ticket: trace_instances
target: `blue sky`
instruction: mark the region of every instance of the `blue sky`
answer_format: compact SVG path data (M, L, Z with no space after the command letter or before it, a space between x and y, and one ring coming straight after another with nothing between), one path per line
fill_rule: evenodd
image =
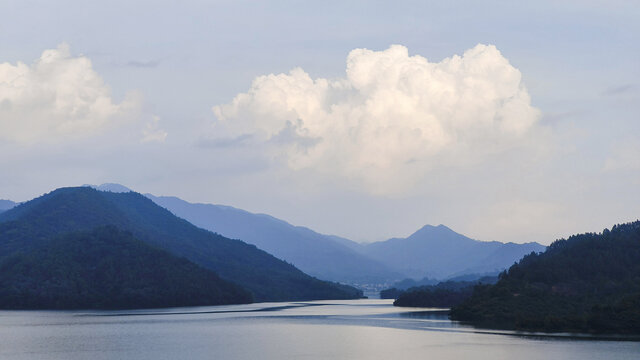
M91 183L118 182L142 192L179 196L189 201L220 203L269 214L324 232L364 241L407 235L425 224L444 224L469 236L484 240L548 242L577 232L594 231L640 217L640 7L633 1L497 2L278 2L206 1L158 2L4 1L0 3L0 177L0 197L23 201L58 187ZM458 54L464 66L456 68L446 61ZM504 105L515 98L528 98L513 106ZM435 100L446 89L445 101Z

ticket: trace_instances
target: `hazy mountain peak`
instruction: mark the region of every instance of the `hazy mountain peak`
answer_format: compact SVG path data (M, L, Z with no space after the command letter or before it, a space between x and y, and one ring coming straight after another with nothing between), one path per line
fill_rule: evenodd
M436 229L436 226L434 226L430 224L426 224L419 229L416 232L428 231Z
M440 233L449 232L455 233L453 230L446 226L442 224L440 224L436 226L428 224L426 224L421 228L413 234L419 233L434 232Z
M498 272L532 251L538 252L544 250L544 246L536 243L521 244L481 241L475 240L454 231L442 224L436 226L426 225L406 238L395 238L384 241L369 244L364 247L364 253L392 268L398 269L417 278L426 277L441 278L471 273L481 273Z
M453 230L443 224L434 225L428 224L426 224L423 226L414 233L416 233L428 231L449 231L453 232Z
M435 246L440 245L444 246L456 244L461 242L464 243L473 242L478 241L467 237L454 231L448 227L442 224L436 225L438 226L428 225L424 226L405 239L400 240L408 240L414 242L427 242Z

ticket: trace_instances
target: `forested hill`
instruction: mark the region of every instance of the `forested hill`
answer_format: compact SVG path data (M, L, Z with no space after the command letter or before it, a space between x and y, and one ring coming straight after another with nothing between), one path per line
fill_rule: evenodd
M234 282L251 291L257 301L272 301L357 298L362 294L357 289L323 281L310 277L294 267L253 246L237 240L232 240L206 230L198 228L186 221L175 216L142 195L134 192L124 193L101 192L88 187L59 189L0 214L0 259L20 251L27 252L48 244L53 238L64 233L91 230L99 226L112 225L132 233L134 237L148 244L189 260L217 273L224 279Z
M498 280L497 276L487 276L476 279L467 281L455 281L451 280L432 285L414 287L404 290L393 288L384 290L380 292L381 298L391 298L395 299L394 306L418 307L434 307L449 308L460 303L469 297L473 292L474 287L481 284L494 284Z
M0 309L109 309L195 306L250 303L253 299L249 292L236 285L221 279L213 272L163 251L152 247L134 238L131 233L121 231L111 225L88 231L68 233L52 240L45 246L12 255L0 262Z
M576 235L564 240L559 240L550 245L544 253L528 255L502 275L497 285L477 287L469 299L451 310L451 319L469 321L482 326L529 330L622 333L640 333L640 221L630 223L616 226L599 234L591 233Z

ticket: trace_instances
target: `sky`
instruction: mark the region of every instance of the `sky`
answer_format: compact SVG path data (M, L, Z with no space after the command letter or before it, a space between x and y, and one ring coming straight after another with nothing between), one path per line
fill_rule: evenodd
M365 242L407 236L426 224L442 224L477 240L548 243L575 233L592 232L640 218L640 4L634 1L547 1L525 2L489 1L334 1L320 2L280 1L24 1L0 0L0 198L23 202L59 187L116 182L143 193L177 196L192 202L223 204L269 215L322 232Z

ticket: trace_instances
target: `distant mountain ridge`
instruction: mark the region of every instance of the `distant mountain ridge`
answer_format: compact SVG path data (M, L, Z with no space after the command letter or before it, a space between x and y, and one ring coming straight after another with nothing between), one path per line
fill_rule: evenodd
M237 240L232 240L199 228L184 220L179 218L142 195L134 192L119 193L98 191L87 187L58 189L0 214L0 259L21 252L28 252L45 246L56 236L71 232L91 230L98 226L111 225L131 233L141 241L214 271L224 279L234 282L251 291L257 301L275 301L355 298L362 295L356 289L323 281L310 277L294 267L253 246Z
M284 221L265 214L255 214L229 206L191 203L175 197L147 195L151 200L175 214L198 226L231 238L236 238L255 245L281 259L288 261L307 273L323 279L354 284L391 284L406 278L421 279L426 277L442 280L463 275L497 273L507 268L526 254L544 251L545 247L537 243L522 244L478 241L457 233L443 225L436 226L426 225L407 238L394 238L384 241L366 244L357 243L337 236L319 234L310 229L292 225ZM95 187L100 190L115 192L131 191L120 184L104 184Z
M413 274L414 279L426 277L438 279L444 279L465 274L497 272L508 267L523 256L532 252L539 252L544 251L545 247L537 243L515 244L516 243L485 242L472 239L458 233L443 225L433 226L427 225L406 238L394 238L384 241L367 244L361 248L362 253L404 273Z
M384 265L363 255L343 243L358 244L336 236L320 234L308 228L292 225L287 222L265 214L256 214L229 206L211 204L191 203L176 197L164 196L156 196L146 193L146 197L180 217L199 227L209 230L229 238L238 239L254 245L281 259L291 263L306 273L321 279L353 284L388 283L398 280L407 276L389 269ZM108 183L100 185L88 185L98 190L118 193L132 191L128 188L119 184Z
M401 279L404 275L390 269L380 262L373 260L338 242L337 237L320 234L304 227L294 226L284 221L265 214L255 214L228 206L207 204L193 204L175 197L159 197L149 194L145 195L156 203L168 209L176 215L189 221L195 225L215 232L227 237L239 239L252 244L292 264L309 274L322 279L350 283L383 283Z

